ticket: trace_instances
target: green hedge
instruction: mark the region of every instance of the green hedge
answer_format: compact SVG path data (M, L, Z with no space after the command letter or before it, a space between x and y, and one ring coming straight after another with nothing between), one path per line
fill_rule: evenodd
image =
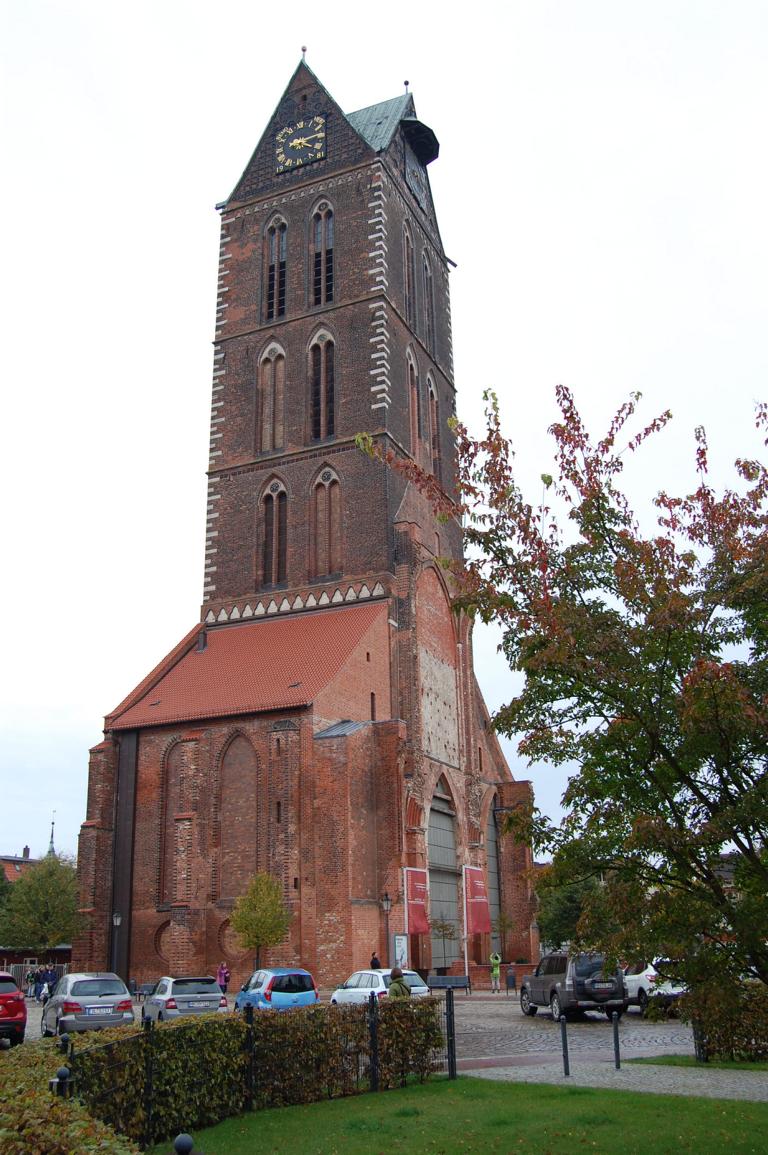
M768 988L760 983L735 984L735 982L700 987L680 999L681 1018L693 1026L697 1058L705 1060L714 1059L742 1061L768 1060Z

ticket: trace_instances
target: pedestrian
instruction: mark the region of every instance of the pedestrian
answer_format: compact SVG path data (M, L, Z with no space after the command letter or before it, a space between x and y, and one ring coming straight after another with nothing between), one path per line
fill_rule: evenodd
M370 969L381 969L381 963L377 955L376 951L374 951L371 958L370 963Z
M35 972L31 967L25 975L26 993L26 998L33 998L35 991Z
M217 981L224 995L227 995L227 989L231 974L230 970L225 961L221 961L217 970Z
M500 993L500 973L501 957L496 950L490 955L491 979L491 988L493 993Z
M41 1001L42 990L45 983L44 970L42 966L38 966L34 978L34 996L37 1002Z
M411 991L404 979L402 969L398 967L393 967L391 973L391 982L388 991L388 998L411 998Z

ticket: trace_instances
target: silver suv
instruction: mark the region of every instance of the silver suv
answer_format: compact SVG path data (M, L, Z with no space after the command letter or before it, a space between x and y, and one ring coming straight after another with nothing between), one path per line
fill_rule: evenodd
M623 975L620 969L607 973L604 969L605 960L603 954L585 953L570 957L564 952L554 952L543 956L534 974L525 979L520 989L520 1006L523 1013L530 1016L535 1015L539 1007L549 1008L555 1022L563 1015L569 1017L575 1013L588 1010L603 1011L609 1018L614 1011L621 1015L626 1008L627 998Z

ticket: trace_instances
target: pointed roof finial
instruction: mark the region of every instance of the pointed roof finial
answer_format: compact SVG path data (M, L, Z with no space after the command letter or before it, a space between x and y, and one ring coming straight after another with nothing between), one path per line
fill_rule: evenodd
M56 811L54 810L52 813L51 829L49 846L48 851L48 855L55 855L54 838L55 815Z
M404 82L405 92L407 94L409 90L409 80L406 79Z
M307 50L307 46L303 46L301 47L302 55L302 62L305 62L305 58Z

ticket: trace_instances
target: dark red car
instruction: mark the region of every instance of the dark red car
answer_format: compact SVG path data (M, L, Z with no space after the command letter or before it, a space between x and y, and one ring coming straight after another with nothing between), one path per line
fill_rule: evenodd
M12 975L6 972L0 972L0 1038L9 1038L12 1045L23 1043L26 1028L27 1014L25 999L23 994Z

